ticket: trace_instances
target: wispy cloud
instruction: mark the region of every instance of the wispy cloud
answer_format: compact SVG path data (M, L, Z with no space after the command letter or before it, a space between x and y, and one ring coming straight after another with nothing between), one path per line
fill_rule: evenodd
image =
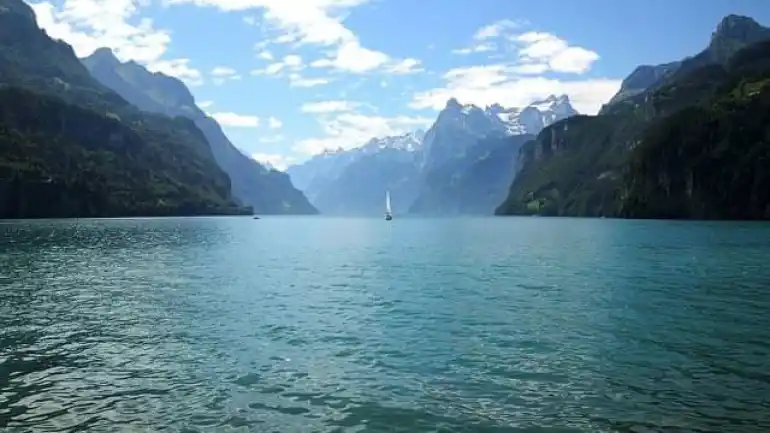
M474 40L481 41L498 37L510 30L519 28L528 24L526 20L518 20L516 21L504 19L485 26L476 31L473 37Z
M212 78L212 82L216 85L221 85L228 81L236 81L241 79L243 77L234 69L229 67L221 66L217 66L211 70L210 74Z
M357 102L342 100L329 100L317 102L306 103L301 106L300 110L305 113L329 113L355 110L361 104Z
M309 78L303 77L297 73L293 73L289 75L289 83L290 87L303 88L308 88L328 84L331 80L327 78Z
M325 135L321 137L307 139L298 141L292 149L297 152L306 155L312 155L320 153L328 149L335 149L339 148L348 149L362 146L371 138L398 135L428 126L433 120L432 118L413 116L395 116L391 117L377 116L370 116L353 112L342 112L331 115L327 114L319 116L317 120Z
M495 51L498 48L493 43L480 43L469 47L452 50L452 54L459 54L464 55L474 53L479 53Z
M463 102L484 105L499 103L509 106L523 106L551 94L568 94L577 111L589 114L595 113L619 88L621 80L600 78L565 80L544 75L550 72L579 75L588 72L599 57L598 53L586 48L572 45L565 40L549 32L537 31L520 32L523 26L530 26L526 21L501 20L478 29L472 36L473 45L455 50L455 54L478 54L486 59L479 61L478 65L451 69L444 73L442 86L416 92L409 106L418 109L430 108L436 110L443 108L449 98L454 97ZM497 62L488 62L497 57Z
M357 36L343 24L345 12L352 8L369 2L369 0L294 0L290 1L262 0L167 0L169 4L191 3L201 6L210 6L226 11L241 11L257 9L264 11L261 26L266 35L266 40L258 45L263 48L268 45L286 45L296 47L304 45L314 45L331 48L324 57L311 62L311 66L317 68L330 68L344 72L361 73L376 71L398 74L409 73L418 69L419 60L394 58L383 52L364 47ZM248 20L256 25L256 20Z
M599 55L595 52L581 47L571 46L564 40L552 34L544 32L529 32L517 36L514 40L522 45L519 54L520 59L527 63L538 63L546 65L551 69L558 72L573 73L583 73L588 71L594 62L599 59Z
M239 114L231 112L217 112L210 115L222 126L246 128L257 128L260 124L260 119L256 116Z
M271 129L279 129L283 126L283 122L277 118L271 115L268 119L268 127Z
M269 61L274 60L274 56L272 52L268 50L261 50L257 55L258 58Z
M284 136L280 134L277 134L273 135L263 136L259 138L259 142L261 143L268 144L272 144L279 143L285 140Z
M254 160L260 163L268 165L278 170L283 171L296 160L293 157L282 154L276 153L253 153L251 156Z
M190 66L191 61L187 58L164 58L171 40L171 34L168 30L156 28L152 19L144 17L140 19L140 3L127 0L106 1L92 0L64 0L60 6L46 1L29 3L36 15L38 24L52 37L67 41L79 57L87 56L100 47L109 47L121 61L133 60L144 65L153 72L159 72L181 79L191 86L203 84L203 77L200 71Z
M465 55L477 53L487 53L497 51L504 47L505 36L509 35L513 31L529 24L524 20L512 20L504 19L482 27L475 32L472 36L472 44L466 47L452 50L453 54Z
M263 68L252 70L251 75L278 75L285 71L298 71L304 69L305 65L301 56L293 54L283 56L282 60L272 63Z
M577 111L587 114L593 114L619 89L621 80L613 79L596 79L565 81L543 77L521 77L516 66L497 64L452 69L444 74L443 78L445 82L443 86L415 93L410 106L416 109L430 108L436 110L442 109L448 99L453 97L464 103L472 103L483 106L498 103L508 106L520 107L552 94L568 94Z

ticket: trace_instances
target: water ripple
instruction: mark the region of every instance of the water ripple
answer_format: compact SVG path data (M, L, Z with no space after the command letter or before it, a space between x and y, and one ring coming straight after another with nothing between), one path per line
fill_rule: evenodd
M197 218L11 222L0 224L0 430L12 432L385 432L770 432L770 337L769 267L770 226L758 224L679 223L550 219L399 220L387 225L378 220L319 218Z

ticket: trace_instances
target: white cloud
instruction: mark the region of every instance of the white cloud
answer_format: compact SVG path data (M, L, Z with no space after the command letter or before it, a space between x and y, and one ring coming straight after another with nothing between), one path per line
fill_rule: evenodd
M506 19L504 19L488 25L481 28L473 35L473 39L480 41L498 37L508 30L517 28L526 25L526 21L521 20L519 21L513 21Z
M465 55L473 53L490 52L496 50L497 46L494 44L486 42L483 42L470 47L452 50L452 53L455 54Z
M243 78L239 75L235 75L226 78L218 77L212 79L212 81L215 85L220 86L222 85L228 81L237 81L242 79Z
M388 56L382 52L371 50L361 47L358 41L353 39L342 44L331 57L314 61L311 66L318 68L332 68L355 73L367 72L385 65L389 60Z
M333 54L326 58L317 60L311 63L311 67L322 68L329 68L352 73L364 73L379 69L389 73L398 74L407 74L422 71L418 67L421 61L410 58L399 60L395 60L386 54L381 52L362 47L357 39L352 39L341 44Z
M511 51L517 52L517 63L521 65L519 68L522 74L540 74L550 70L557 72L580 74L587 72L595 61L599 60L599 55L593 51L580 47L571 45L566 41L553 34L545 32L528 32L517 35L512 33L513 29L520 27L523 23L507 20L503 20L483 27L474 34L473 39L477 42L469 47L453 50L452 54L466 54L494 52L507 54Z
M206 101L201 101L196 104L199 108L204 109L209 107L213 105L214 103L213 101L205 100Z
M278 62L267 66L266 68L255 69L251 71L251 75L276 75L282 70L284 66L282 62Z
M183 81L189 86L197 86L203 84L203 78L201 73L196 69L189 66L190 60L185 58L176 58L178 59L164 60L157 60L150 63L146 64L147 69L152 72L159 72L169 76L176 77Z
M436 110L442 109L449 98L454 97L463 103L471 103L482 106L499 103L505 106L520 107L552 94L568 94L575 109L584 114L594 114L600 109L601 105L614 95L620 87L621 80L600 78L586 80L564 81L542 77L523 77L517 74L516 66L499 64L453 69L444 74L445 86L417 93L413 97L410 107L418 109L430 108Z
M268 50L264 50L259 53L258 53L257 57L261 59L271 61L269 60L274 60L274 57L272 53Z
M218 66L214 68L213 68L210 74L214 76L222 77L226 77L234 75L238 74L237 73L237 71L231 68L222 66Z
M280 154L262 153L254 153L250 156L257 162L271 166L276 169L282 171L287 170L285 169L296 160L293 157Z
M263 68L252 70L250 74L255 75L282 77L284 72L288 72L289 86L296 88L308 88L330 83L331 80L327 78L311 78L303 77L297 72L305 69L305 65L301 57L297 55L287 55L280 61L270 64Z
M334 48L327 53L327 57L313 62L312 66L320 68L330 68L353 73L362 73L378 70L393 73L406 73L412 69L404 69L403 59L395 59L382 52L363 47L355 34L343 25L345 14L349 9L369 2L369 0L183 0L166 0L171 4L191 3L201 6L216 7L225 11L239 11L255 9L263 9L263 29L272 36L258 46L263 47L270 43L297 46L310 44ZM417 60L407 59L412 62Z
M302 65L302 59L300 56L296 55L288 55L284 57L283 62L287 67L298 67Z
M280 129L283 125L282 121L277 118L271 115L268 119L268 125L270 129Z
M325 137L305 139L297 142L293 148L294 151L307 155L311 155L320 153L327 149L335 149L339 148L348 149L363 146L370 138L402 134L429 125L433 120L432 118L420 117L397 116L393 117L369 116L356 113L346 112L334 117L324 116L317 119L325 134Z
M285 140L284 136L280 134L274 134L276 135L264 136L259 138L259 142L261 143L270 144L278 143Z
M583 73L589 70L594 61L599 60L599 54L581 47L571 46L564 40L550 33L538 32L528 32L518 36L514 39L524 45L519 52L520 58L527 62L541 62L548 65L554 71L569 73Z
M260 120L258 117L249 115L243 115L231 112L218 112L210 114L221 126L238 127L251 128L259 126Z
M303 59L298 55L285 55L282 60L271 64L264 68L251 71L251 75L278 75L283 71L287 70L298 71L304 69Z
M542 74L546 72L550 69L549 65L541 63L526 63L513 66L510 68L511 72L523 75L537 75Z
M494 52L508 56L511 51L517 52L517 63L521 74L540 74L549 70L565 73L585 73L590 69L593 63L599 59L599 55L595 52L581 47L571 45L565 40L551 33L532 31L516 35L511 31L525 24L508 20L502 20L483 27L472 36L476 44L468 47L454 50L451 53L464 55L476 53Z
M239 80L243 77L237 73L237 71L231 68L222 66L214 67L210 73L212 80L215 85L221 85L228 81L234 81Z
M328 101L323 101L311 103L306 103L301 106L300 110L305 113L327 113L352 111L361 104L353 101L337 100L330 100Z
M418 60L412 58L408 58L392 64L385 69L392 74L401 75L411 74L424 71L424 69L420 66L421 62Z
M328 84L330 80L326 78L305 78L296 73L289 74L289 83L290 87L307 88L313 87L321 85Z
M198 85L202 83L202 74L189 65L189 59L162 59L171 41L170 31L155 28L152 19L139 17L139 6L145 6L146 2L130 0L113 0L109 1L89 0L64 0L60 7L48 2L30 3L37 17L38 25L52 37L63 40L72 46L76 54L80 57L88 56L99 47L110 47L120 61L133 60L146 66L152 71L159 72L182 79L189 85Z
M551 33L533 31L517 34L512 32L526 23L504 20L482 27L473 35L474 45L453 51L456 55L485 52L495 53L486 58L514 58L509 61L452 69L444 74L445 86L415 93L409 106L419 109L423 108L442 109L449 98L454 97L463 102L484 105L499 103L506 106L521 107L535 100L553 94L568 94L576 110L586 114L594 113L619 89L620 80L602 78L564 81L541 76L548 72L581 74L587 72L599 58L598 54L588 49L572 45Z

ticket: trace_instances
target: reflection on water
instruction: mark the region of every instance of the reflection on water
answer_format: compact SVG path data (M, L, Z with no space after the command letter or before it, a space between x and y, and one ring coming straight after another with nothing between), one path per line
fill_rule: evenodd
M243 218L147 219L7 222L0 224L0 428L10 432L135 431L216 432L220 431L587 432L765 432L770 430L770 313L770 267L770 226L757 224L647 222L558 219L403 219L386 224L378 219L288 218Z

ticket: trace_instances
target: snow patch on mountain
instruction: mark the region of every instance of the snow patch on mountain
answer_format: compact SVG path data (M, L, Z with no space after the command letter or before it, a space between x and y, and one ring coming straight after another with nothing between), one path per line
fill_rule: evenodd
M421 149L422 139L425 133L421 130L418 131L406 133L402 135L377 138L373 138L363 146L357 149L354 149L350 152L360 152L368 154L375 153L386 149L403 150L401 151L413 152Z
M571 104L567 95L556 96L552 95L543 100L536 101L523 108L505 108L499 104L495 104L483 108L470 104L459 106L459 111L467 116L477 116L482 114L492 120L491 132L502 130L509 135L536 134L545 127L559 120L578 114ZM457 100L451 100L447 104L447 109L457 109Z

